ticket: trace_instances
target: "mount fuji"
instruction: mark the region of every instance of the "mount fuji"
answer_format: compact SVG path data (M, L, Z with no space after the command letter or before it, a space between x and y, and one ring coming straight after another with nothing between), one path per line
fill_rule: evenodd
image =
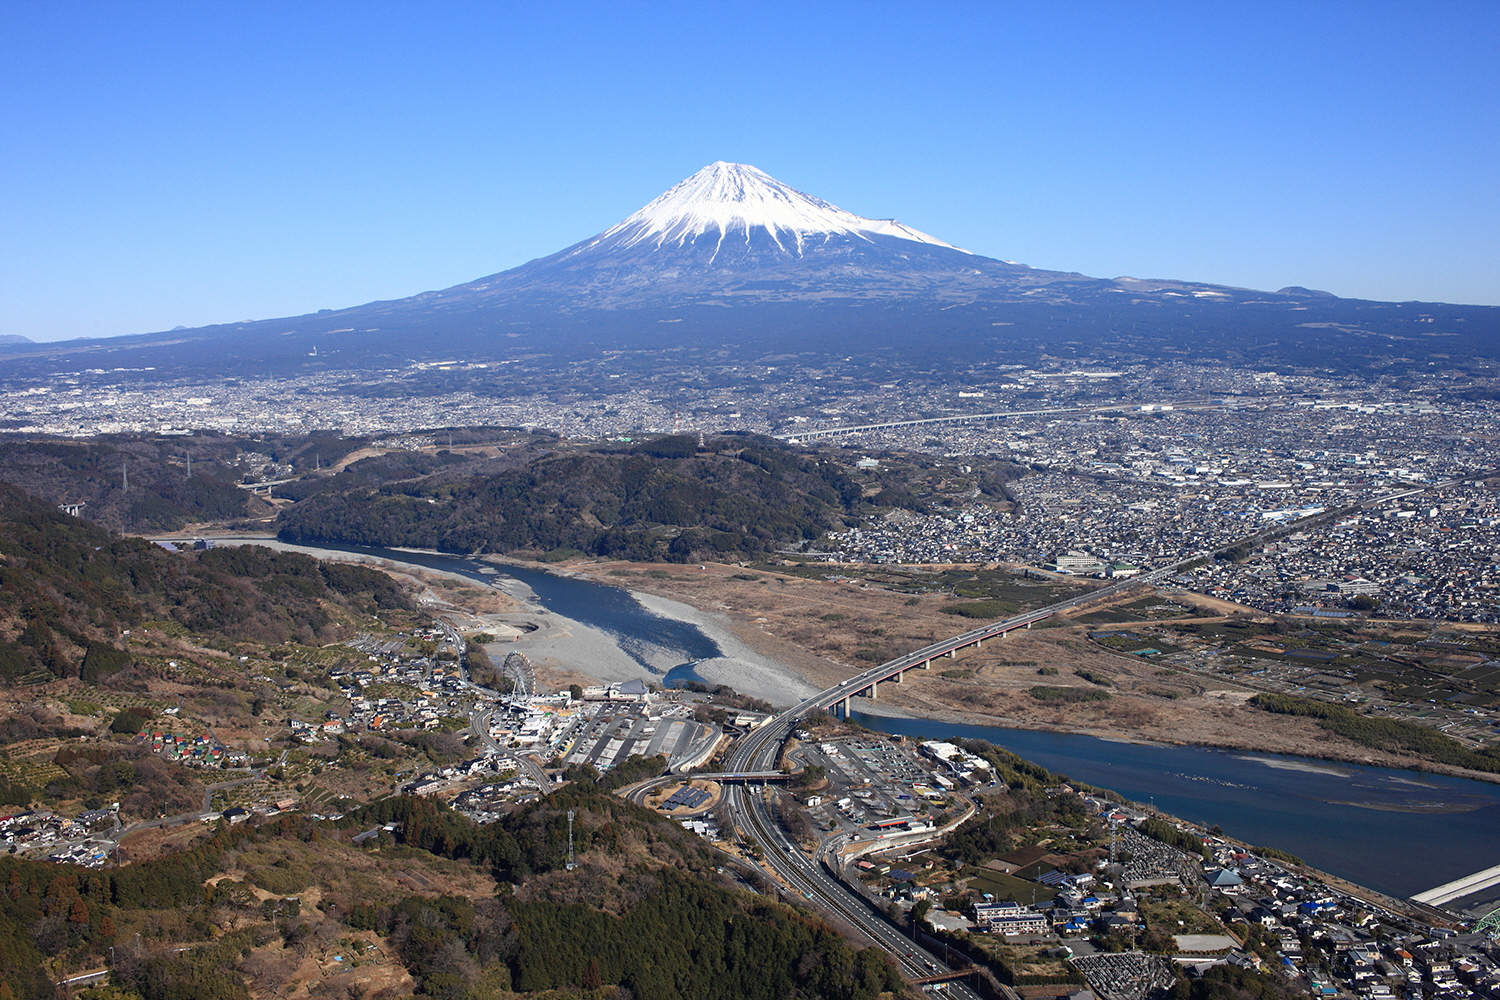
M693 306L733 310L748 304L793 303L813 304L928 301L950 306L971 300L980 289L1005 288L1028 292L1060 279L1079 279L1084 276L1046 272L977 255L895 221L863 218L797 190L748 165L716 162L695 173L616 225L587 240L517 268L424 297L436 307L466 308L479 303L540 306L548 301L564 312L665 309L691 313Z
M547 355L559 361L596 356L602 351L705 349L759 356L779 353L845 355L878 351L939 361L1046 353L1142 360L1170 358L1347 369L1500 355L1500 307L1347 300L1296 286L1270 292L1171 280L1101 279L980 256L899 222L865 218L790 187L752 166L716 161L596 236L521 266L444 290L298 317L103 340L0 346L0 360L22 369L151 365L162 371L210 370L240 374L389 366L414 359L465 358L476 361Z

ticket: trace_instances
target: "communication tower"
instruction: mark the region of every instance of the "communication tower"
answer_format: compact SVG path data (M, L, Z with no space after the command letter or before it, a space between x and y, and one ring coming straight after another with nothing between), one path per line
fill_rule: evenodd
M574 854L573 825L574 819L574 810L569 810L567 814L568 826L568 859L566 865L566 870L571 871L575 869L576 865Z

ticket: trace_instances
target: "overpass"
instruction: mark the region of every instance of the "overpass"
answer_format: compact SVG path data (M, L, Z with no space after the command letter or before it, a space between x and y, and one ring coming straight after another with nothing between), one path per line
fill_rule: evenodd
M1142 575L940 641L856 675L793 706L741 738L728 757L725 773L752 773L773 767L779 750L805 715L842 704L847 712L850 697L861 692L873 697L880 681L899 681L907 669L930 667L931 661L1046 619L1063 610L1111 596L1133 586L1153 584L1241 545L1251 549L1292 530L1324 524L1342 516L1424 492L1499 474L1495 469L1383 494L1339 510L1325 512L1269 528ZM851 922L894 957L904 976L912 980L956 971L887 923L883 916L868 910L864 900L842 883L827 876L816 862L806 857L771 816L766 803L739 786L726 789L726 807L732 823L766 847L764 864L791 888ZM960 997L978 997L976 992L959 981L949 981ZM1500 926L1499 909L1484 920L1486 926Z
M237 487L248 491L256 495L263 495L269 497L275 487L298 481L301 477L291 477L278 480L273 480L250 483L236 483Z

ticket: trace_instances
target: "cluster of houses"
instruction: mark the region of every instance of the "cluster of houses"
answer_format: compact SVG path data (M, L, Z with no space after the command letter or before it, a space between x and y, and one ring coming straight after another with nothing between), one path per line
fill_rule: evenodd
M253 819L259 820L297 809L300 801L295 798L285 798L272 803L258 804L250 807L234 806L226 808L220 812L208 812L201 817L202 823L211 824L222 819L232 826L241 824ZM324 817L313 815L315 819Z
M513 768L505 759L486 754L470 759L421 773L400 788L401 793L416 796L427 796L436 794L449 788L452 782L494 774ZM518 788L523 785L535 790L536 785L518 776L514 781L483 786L491 795L502 789Z
M1207 840L1219 867L1207 870L1208 882L1229 899L1240 920L1267 928L1279 941L1279 962L1289 973L1307 977L1314 996L1329 997L1350 993L1373 1000L1471 1000L1475 997L1500 1000L1500 947L1483 934L1459 934L1451 927L1424 924L1334 889L1221 840Z
M502 781L488 783L460 793L452 802L453 807L475 822L482 824L498 821L508 810L511 804L528 802L540 797L540 791L534 781L523 773L518 773L515 777Z
M1144 930L1134 890L1158 884L1178 886L1224 918L1228 934L1177 934L1178 961L1196 970L1222 962L1251 966L1256 958L1242 951L1242 942L1253 936L1274 950L1269 963L1316 998L1357 997L1363 1000L1500 1000L1500 942L1489 935L1459 932L1457 923L1426 922L1413 912L1396 912L1368 899L1357 897L1216 836L1203 839L1213 859L1210 863L1149 837L1131 826L1145 819L1141 814L1113 803L1089 799L1101 814L1117 823L1115 848L1126 863L1109 867L1114 891L1097 891L1095 874L1065 872L1041 847L1021 848L986 865L1003 875L1037 883L1030 904L984 896L970 911L976 929L1009 938L1055 935L1060 939L1117 933L1129 938ZM931 899L935 890L918 884L916 875L886 863L859 861L861 871L889 879L891 898ZM960 760L940 744L923 750L940 761Z
M148 741L152 752L173 761L191 766L229 768L241 768L249 766L251 758L247 751L230 749L217 742L209 733L195 736L180 735L169 732L155 731L150 733L143 732L136 738L143 742Z
M350 709L345 717L329 712L318 726L293 723L294 730L301 729L299 736L319 735L335 736L345 732L417 727L435 729L443 717L454 714L454 707L450 702L463 692L465 686L459 666L436 664L425 658L382 664L376 661L367 667L355 669L341 667L330 670L329 675L349 701ZM364 689L381 683L400 684L417 689L420 696L407 700L393 697L367 696Z
M75 817L65 817L44 808L0 816L0 848L15 853L57 849L48 854L48 860L70 863L96 868L103 866L107 859L107 848L90 838L101 828L114 824L118 804L109 808L86 811Z

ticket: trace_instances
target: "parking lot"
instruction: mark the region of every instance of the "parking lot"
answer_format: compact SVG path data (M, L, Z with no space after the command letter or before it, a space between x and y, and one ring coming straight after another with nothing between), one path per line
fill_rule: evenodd
M933 811L940 811L952 798L943 783L952 784L951 779L937 777L924 760L903 746L868 738L843 738L803 744L793 755L801 764L824 768L829 787L807 797L808 811L823 833L846 831L855 839L868 839L884 831L900 832L929 825Z

